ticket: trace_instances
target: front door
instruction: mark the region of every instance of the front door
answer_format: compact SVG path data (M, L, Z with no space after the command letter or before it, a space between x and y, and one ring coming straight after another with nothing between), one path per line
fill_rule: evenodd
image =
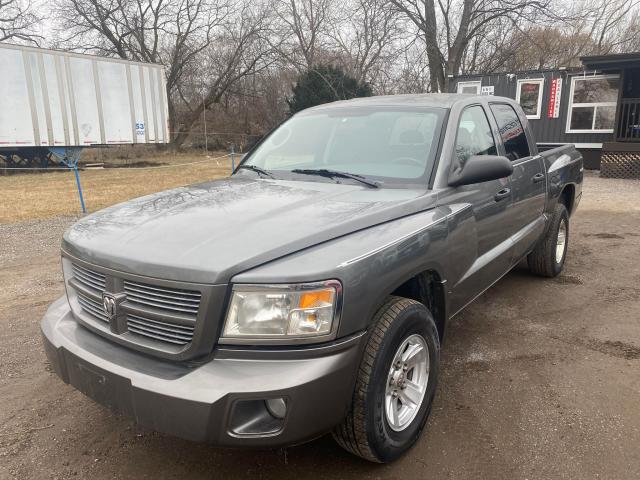
M508 222L512 203L510 178L504 178L455 188L447 192L448 198L443 198L443 202L470 204L471 216L466 224L452 227L450 245L461 247L458 251L449 251L449 261L452 265L451 290L451 312L456 313L505 273L511 267L512 245L504 226ZM454 164L454 168L460 168L471 155L498 155L496 143L487 114L481 105L472 105L462 111L457 129Z

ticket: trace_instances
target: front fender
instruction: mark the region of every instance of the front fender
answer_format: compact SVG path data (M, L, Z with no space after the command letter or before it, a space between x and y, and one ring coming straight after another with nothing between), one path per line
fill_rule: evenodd
M377 225L306 249L237 275L232 279L232 283L292 283L336 279L342 282L344 289L344 300L338 336L344 336L366 329L373 315L388 295L406 280L425 270L437 271L441 279L445 279L445 264L448 233L448 222L458 210L449 206L444 206Z

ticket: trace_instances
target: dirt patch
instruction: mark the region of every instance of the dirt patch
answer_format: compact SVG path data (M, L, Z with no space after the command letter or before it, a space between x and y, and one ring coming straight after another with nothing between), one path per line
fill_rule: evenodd
M554 278L554 283L565 284L581 285L584 283L579 277L571 275L565 275L563 274L559 276Z
M635 346L621 341L603 341L592 339L586 344L591 348L602 353L616 357L631 360L640 359L640 347Z
M586 237L593 237L601 239L624 239L624 236L616 234L610 233L587 233L583 235Z

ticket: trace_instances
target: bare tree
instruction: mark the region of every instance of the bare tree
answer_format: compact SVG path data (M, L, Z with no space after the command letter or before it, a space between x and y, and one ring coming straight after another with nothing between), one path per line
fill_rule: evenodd
M328 40L328 33L330 28L333 4L332 0L277 0L276 9L279 21L279 28L276 34L278 50L283 59L300 73L312 67L318 63L323 52L329 49Z
M223 31L207 48L203 53L198 75L204 88L201 95L192 95L190 99L182 97L189 111L183 117L179 131L173 140L176 145L181 145L189 135L190 128L201 118L202 112L208 109L214 104L219 103L221 99L244 79L255 75L267 70L274 60L271 55L273 47L269 40L271 32L270 11L268 4L256 5L247 1L229 20Z
M595 42L597 53L604 54L617 51L626 44L637 40L638 31L637 27L638 13L640 6L640 0L612 0L608 1L595 1L585 5L588 15L588 21L592 25L587 35Z
M384 68L390 67L390 60L394 59L405 46L399 44L405 35L397 10L392 7L387 0L355 0L354 4L343 4L339 20L335 19L332 28L331 36L336 46L341 52L347 70L360 82L366 81L372 84L376 84Z
M574 3L568 11L563 12L562 16L565 20L541 26L535 24L526 25L522 28L510 28L502 33L492 25L490 36L498 37L495 43L484 37L476 36L474 48L478 48L479 52L471 48L467 50L474 62L465 61L462 71L490 71L501 70L550 69L562 67L579 67L581 63L579 57L585 55L605 54L626 51L637 51L640 45L640 29L638 20L640 12L640 0L612 0L607 2L588 0ZM491 60L498 60L497 64Z
M22 41L37 44L44 38L35 31L40 18L34 13L30 1L14 0L0 0L0 41Z
M514 23L525 23L551 16L551 0L436 0L417 0L390 0L393 5L417 27L424 42L429 64L431 89L438 91L447 91L449 76L459 73L465 53L470 43L485 30L500 21L508 20Z

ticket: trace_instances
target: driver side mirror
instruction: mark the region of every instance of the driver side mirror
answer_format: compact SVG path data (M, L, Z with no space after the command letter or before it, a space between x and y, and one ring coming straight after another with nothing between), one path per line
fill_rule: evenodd
M474 155L469 157L462 167L450 172L448 180L448 184L454 187L464 185L469 185L502 178L510 176L513 172L513 166L507 157L495 155Z

